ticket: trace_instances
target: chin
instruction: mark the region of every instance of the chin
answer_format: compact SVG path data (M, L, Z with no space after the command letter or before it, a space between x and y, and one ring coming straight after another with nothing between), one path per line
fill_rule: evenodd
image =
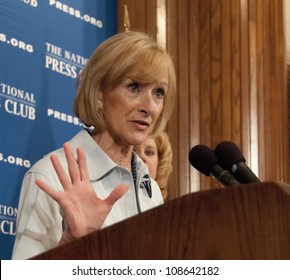
M130 143L130 144L136 146L134 145L139 145L143 143L147 138L148 137L147 135L143 136L143 134L141 138L141 136L139 137L132 137Z
M140 145L144 142L146 138L142 140L137 140L131 141L131 145L136 146Z

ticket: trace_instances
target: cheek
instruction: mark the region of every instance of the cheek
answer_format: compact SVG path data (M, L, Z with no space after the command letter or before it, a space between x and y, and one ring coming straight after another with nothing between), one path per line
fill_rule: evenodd
M153 160L151 160L150 167L152 171L152 172L154 175L155 176L151 176L155 178L156 176L156 174L158 166L158 159L156 158Z
M128 104L122 100L118 99L119 100L110 100L110 102L106 103L104 107L104 113L107 120L110 120L114 122L119 122L124 119L124 117L128 114L129 108L128 109Z
M163 110L163 103L160 107L159 105L157 110L156 108L155 120L156 122L159 117L160 117Z
M158 159L157 157L154 163L154 166L157 171L158 165Z
M163 108L163 101L162 104L159 106L158 111L158 116L160 116L161 112L162 114Z

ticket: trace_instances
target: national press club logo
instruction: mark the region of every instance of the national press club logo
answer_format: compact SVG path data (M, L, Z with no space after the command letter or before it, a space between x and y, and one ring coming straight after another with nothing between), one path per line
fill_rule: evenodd
M64 49L61 47L49 42L46 42L45 45L46 52L45 57L45 68L64 76L69 77L73 79L77 78L78 75L85 65L87 63L88 59L84 57L69 50Z
M15 37L10 36L10 35L3 32L0 32L0 43L9 45L9 46L20 49L21 50L29 53L33 53L33 46L29 43L19 39Z
M36 117L35 108L36 102L35 98L35 94L26 90L4 82L0 80L0 110L4 110L6 113L22 118L34 121Z
M35 112L35 104L36 106L35 94L15 85L13 85L5 81L0 81L0 111L4 110L7 113L18 117L23 118L30 120L35 120L36 117ZM12 48L17 48L21 52L25 52L31 55L34 51L33 45L20 39L3 32L0 32L0 43Z
M10 235L15 236L16 234L16 226L17 212L17 208L7 205L1 205L0 203L0 233L4 234L5 235Z
M65 49L50 42L45 42L45 69L54 72L58 74L69 78L76 79L86 64L89 59L84 57L83 56L66 49ZM67 113L58 110L54 108L49 107L47 110L47 115L49 118L53 118L57 120L78 126L82 126L81 121L77 117Z
M84 22L94 26L97 28L102 28L103 26L103 22L100 20L90 15L86 14L84 14L79 10L74 7L68 5L68 4L61 2L63 1L49 0L49 6L63 13L75 18L75 19L80 20Z
M4 111L6 113L14 116L32 121L34 121L36 117L35 106L36 103L35 98L35 94L27 91L22 88L18 88L13 85L6 83L0 81L0 112ZM13 165L26 168L31 168L31 162L27 159L18 156L14 154L8 154L4 151L3 151L1 146L0 155L0 162L6 164ZM5 214L6 212L5 208L0 205L1 210L1 206Z
M79 20L96 27L97 28L103 28L103 21L94 17L94 16L90 15L86 13L82 13L82 11L61 1L53 0L49 0L48 3L44 1L32 0L18 0L23 4L29 6L32 8L38 8L40 4L41 5L48 5L50 8L55 9L61 13L72 17L76 19L77 20Z

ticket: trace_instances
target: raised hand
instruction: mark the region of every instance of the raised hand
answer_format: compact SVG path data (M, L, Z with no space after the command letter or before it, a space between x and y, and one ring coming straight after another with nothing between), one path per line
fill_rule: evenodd
M123 184L117 186L110 194L107 198L103 200L98 198L90 182L89 177L85 154L82 149L78 148L77 151L77 162L74 156L72 147L69 143L65 143L63 146L68 165L69 174L68 176L56 155L51 155L50 159L52 163L65 192L60 192L50 187L43 181L39 179L36 182L37 186L45 192L56 201L57 201L63 210L68 229L64 233L61 239L60 243L64 243L68 241L82 236L96 230L100 229L115 202L123 196L129 187Z

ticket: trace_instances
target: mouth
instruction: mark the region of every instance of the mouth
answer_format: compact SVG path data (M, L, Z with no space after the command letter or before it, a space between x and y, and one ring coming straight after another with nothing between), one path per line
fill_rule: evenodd
M150 123L147 122L142 120L134 120L136 121L132 121L132 122L137 130L139 130L143 131L149 128L150 127Z

